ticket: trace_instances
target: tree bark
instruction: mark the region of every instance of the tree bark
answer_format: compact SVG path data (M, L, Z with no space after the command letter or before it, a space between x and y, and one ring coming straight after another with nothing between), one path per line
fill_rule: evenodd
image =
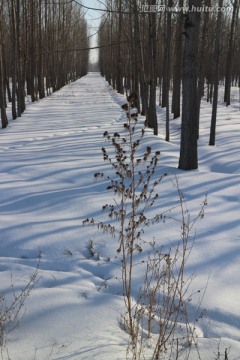
M181 69L182 65L182 43L183 33L182 35L183 27L183 14L182 12L178 14L176 27L175 42L175 48L174 55L175 57L173 73L173 85L172 106L172 111L174 119L180 117L181 101L181 77L182 73ZM179 4L180 7L183 7L183 0L181 0Z
M150 59L149 66L149 80L150 86L149 101L147 121L149 127L153 128L154 132L154 135L158 135L158 126L156 110L156 12L153 12L149 14L149 55ZM150 4L155 6L156 4L156 0L150 0Z
M31 98L32 102L35 102L36 101L35 90L35 48L34 44L35 36L35 0L32 0L31 3L31 9L30 14L31 17L30 22L31 26L30 27L31 31L30 36L30 86Z
M45 97L44 83L43 70L43 54L41 53L42 49L42 0L39 0L38 17L38 42L39 50L38 69L38 88L39 98L41 99Z
M165 70L166 72L166 78L165 89L166 95L165 93L166 109L166 132L165 139L166 141L170 141L170 113L169 98L169 94L170 74L170 57L171 37L171 14L170 10L167 14L167 26L166 51L166 55L167 65ZM168 3L169 8L173 7L172 6L172 0L169 0Z
M219 64L220 46L221 30L222 12L220 11L219 10L217 18L216 35L215 41L214 60L215 67L214 72L214 88L213 103L212 110L211 123L210 134L209 145L215 145L216 129L217 106L218 98L218 94L219 72ZM219 0L219 7L221 8L223 5L223 0Z
M119 0L119 12L118 31L118 39L117 52L118 56L117 57L117 71L116 80L117 88L118 92L122 94L124 93L123 84L122 65L121 47L122 33L122 0Z
M15 4L14 0L11 0L11 21L12 49L12 105L12 117L14 121L17 117L16 104L16 94L17 88L16 90L17 73L16 56L17 58L16 49L16 19Z
M224 102L226 102L226 106L230 105L231 99L231 88L232 74L233 60L234 48L233 43L234 45L234 39L235 25L237 18L239 6L239 0L235 0L233 6L233 12L232 16L231 27L229 43L229 47L227 57L226 69L225 80L225 85Z
M179 165L179 169L186 170L198 169L198 153L197 142L198 132L197 109L197 69L198 61L197 57L198 53L199 29L200 25L200 12L195 11L186 13L185 26L185 39L183 59L183 72L182 76L183 92L182 115L181 139ZM189 0L189 8L197 7L201 7L201 0Z
M134 24L134 39L136 46L136 61L138 68L139 77L140 83L140 92L142 103L142 114L146 115L146 118L148 118L148 103L147 98L146 83L144 67L144 62L143 58L142 45L140 36L139 17L137 4L137 0L133 0Z
M200 112L201 102L202 97L204 94L204 87L205 73L206 61L207 57L206 55L207 51L206 47L207 41L206 36L207 38L207 33L209 25L209 13L210 12L206 11L203 16L203 21L202 32L200 49L199 54L199 59L200 59L199 63L198 86L197 93L198 91L198 129L199 127ZM204 4L205 5L209 7L211 6L211 0L206 0ZM199 133L198 136L199 138Z
M4 84L3 67L3 63L2 59L3 59L2 49L1 36L0 39L0 102L1 118L2 128L6 128L8 124L8 120L7 118L5 101L4 90ZM1 32L1 28L0 30Z

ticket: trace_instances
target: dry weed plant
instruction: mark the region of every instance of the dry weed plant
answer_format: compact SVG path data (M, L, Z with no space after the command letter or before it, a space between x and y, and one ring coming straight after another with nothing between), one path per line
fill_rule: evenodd
M8 355L7 343L7 339L8 335L19 323L19 319L20 313L24 306L26 301L39 279L38 278L39 269L40 261L40 255L36 268L27 281L24 287L18 291L15 290L16 285L11 276L10 287L4 291L0 293L0 352L2 359L4 352Z
M220 352L221 338L219 342L218 341L217 352L215 352L215 356L214 360L229 360L229 355L231 348L231 346L227 348L224 349L224 354Z
M139 121L137 115L131 116L131 103L126 109L126 121L123 125L123 134L116 133L112 135L106 130L103 135L108 146L102 148L103 159L112 167L113 176L105 176L102 172L94 175L95 179L107 179L109 183L107 190L112 191L114 195L113 203L104 205L102 210L107 212L108 220L100 222L92 218L84 220L83 224L95 225L101 230L108 233L120 242L117 251L121 259L121 280L126 312L123 316L123 325L130 337L129 347L127 351L127 358L136 359L145 359L145 353L151 353L151 359L158 359L170 348L175 350L175 360L180 352L179 333L179 322L185 327L186 338L190 345L193 341L193 329L189 326L187 306L190 300L188 292L192 277L185 279L185 266L191 251L189 236L197 220L204 217L204 209L207 204L205 199L196 217L192 221L176 177L175 184L178 195L177 204L150 219L148 211L152 208L159 196L158 192L160 183L168 174L164 174L157 178L158 163L160 155L159 151L152 152L152 148L148 146L143 152L141 143L145 133L146 126ZM167 248L155 241L145 241L144 236L144 228L167 220L171 220L178 223L181 233L178 243ZM145 273L142 274L143 280L140 286L137 297L134 297L133 279L139 271L138 264L145 265ZM171 210L175 212L178 207L180 215L178 218L172 215ZM148 256L142 257L147 250ZM149 350L149 339L152 340Z

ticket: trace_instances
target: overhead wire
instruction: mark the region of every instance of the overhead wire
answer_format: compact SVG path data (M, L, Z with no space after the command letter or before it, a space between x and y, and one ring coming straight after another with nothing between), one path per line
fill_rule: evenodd
M82 2L78 2L77 0L68 0L70 1L61 2L59 1L58 3L53 1L51 2L46 3L49 4L64 4L62 5L68 4L73 2L86 9L86 12L80 17L83 18L89 10L102 11L104 11L104 14L97 18L90 19L92 20L92 21L101 19L105 17L106 15L106 17L105 21L101 24L96 32L87 36L86 39L87 40L98 34L104 27L106 23L109 18L109 14L112 13L118 13L118 11L114 11L112 10L95 8L83 5ZM118 44L118 42L113 42L115 43L110 43L108 44L90 47L79 48L69 49L65 49L61 50L61 49L50 51L45 51L37 53L35 54L37 55L41 55L53 53L74 52L83 51L87 51L94 50L102 48L110 47L114 46ZM97 1L103 5L106 5L101 1L99 0ZM124 40L126 41L121 41L121 43L125 43L129 41Z
M93 50L96 49L108 47L114 46L119 44L119 42L114 42L109 44L97 46L92 47L78 48L71 49L59 50L52 51L48 52L48 51L36 53L36 55L41 55L52 53L72 52ZM120 44L129 42L126 39L125 41L121 41Z

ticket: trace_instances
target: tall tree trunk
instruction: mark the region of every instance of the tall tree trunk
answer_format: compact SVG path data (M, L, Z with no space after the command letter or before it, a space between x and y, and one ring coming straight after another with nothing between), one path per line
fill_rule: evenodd
M174 119L180 117L181 99L181 77L182 73L181 69L182 65L182 40L183 36L182 32L183 26L183 14L181 11L177 16L176 32L175 37L175 46L174 57L175 55L173 74L173 84L172 105L172 111ZM181 0L179 4L180 7L183 7L183 0Z
M140 82L140 91L142 103L142 114L146 115L146 118L148 118L148 105L147 98L146 83L144 67L142 43L141 42L140 36L139 17L138 11L137 0L133 0L134 24L134 39L136 47L136 63L138 67L139 78Z
M11 0L11 23L12 43L12 105L12 117L14 121L17 117L16 104L16 90L17 92L16 83L17 79L16 72L17 74L16 56L17 58L16 49L16 19L15 4L14 0Z
M206 40L209 23L209 13L210 12L206 11L203 16L203 22L202 33L199 58L200 59L199 64L199 73L198 78L199 76L198 85L198 90L197 88L198 96L198 129L199 127L200 111L201 103L201 99L204 93L204 86L206 59ZM210 7L211 3L211 0L206 0L204 4L204 6L206 6ZM198 136L199 138L199 133Z
M129 63L128 61L129 67L129 74L133 73L132 74L132 90L137 94L138 94L136 104L136 106L139 114L141 112L140 99L139 92L140 94L139 82L140 84L139 68L137 60L137 51L135 41L135 36L133 31L130 31L130 44L129 53L130 51L129 58ZM135 24L132 14L132 5L130 1L130 16L129 21L130 29L134 29L134 22ZM129 81L131 76L131 75L129 75Z
M116 80L117 88L118 92L123 94L124 93L123 84L122 65L123 67L122 61L121 50L122 32L122 0L119 0L119 5L118 7L119 11L118 30L118 36L117 55L117 71Z
M6 112L6 108L4 92L4 84L3 65L3 60L2 62L3 56L1 38L1 34L0 35L0 104L1 118L2 128L6 128L8 124L8 121ZM1 32L1 28L0 31Z
M43 65L42 42L42 0L39 0L38 19L38 46L39 50L38 69L38 86L39 98L41 99L45 97L44 81L43 72Z
M171 36L171 12L167 12L167 27L166 50L166 55L167 65L165 71L166 69L166 81L165 86L166 86L165 90L166 94L165 96L166 104L166 132L165 139L166 141L170 141L170 116L169 99L169 95L170 75L170 56ZM172 0L168 0L168 7L171 8L172 6Z
M24 85L23 74L21 64L21 60L20 39L20 0L16 0L16 68L17 88L17 109L18 117L20 117L22 113L25 109L25 100Z
M217 18L216 35L215 39L214 60L215 67L214 72L214 92L213 99L212 112L211 123L210 134L209 145L215 145L216 127L217 108L218 96L219 71L219 62L220 48L221 28L222 12L220 11L219 10ZM223 5L223 0L219 0L219 7L220 9Z
M149 55L150 59L149 66L149 78L150 86L149 103L147 120L148 124L149 127L153 128L154 132L154 135L158 135L158 127L156 109L156 53L156 12L151 12L149 15ZM150 5L156 6L156 0L150 0Z
M12 96L10 86L9 77L7 73L7 72L6 55L4 49L3 47L3 59L2 57L3 65L4 79L6 86L7 94L8 98L8 102L12 103Z
M30 15L31 13L30 24L31 24L30 31L31 31L30 34L30 86L31 98L32 102L36 102L35 87L35 48L34 44L35 36L35 0L32 0L31 3L31 10Z
M186 170L198 169L198 153L197 142L198 132L197 109L197 75L198 57L197 59L198 51L199 32L200 22L200 13L195 11L196 12L187 12L185 20L185 40L183 58L183 72L182 76L183 92L182 115L181 139L179 165L179 169ZM189 8L197 7L201 7L201 0L189 0Z
M226 67L225 80L225 85L224 102L226 102L226 106L230 105L230 101L232 75L233 59L234 48L233 43L234 45L234 39L235 25L237 18L239 6L239 0L235 0L233 6L233 11L231 24L231 28L229 42L229 46L228 50Z
M167 81L168 83L167 73L168 73L167 69L169 65L168 62L167 43L168 38L167 27L167 12L164 12L164 50L163 59L162 78L162 96L161 107L164 108L166 107L167 101L167 90L168 86ZM167 4L167 0L165 0L166 6Z

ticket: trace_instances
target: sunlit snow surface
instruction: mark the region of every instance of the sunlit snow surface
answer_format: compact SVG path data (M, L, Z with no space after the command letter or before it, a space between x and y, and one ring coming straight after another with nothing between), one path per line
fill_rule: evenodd
M3 359L21 360L40 359L99 359L116 360L125 358L128 337L118 324L124 309L120 282L121 270L121 257L116 252L118 245L117 241L91 227L82 227L82 220L92 217L105 220L101 205L112 202L112 194L106 191L107 180L95 181L93 175L97 172L111 173L109 166L102 161L101 149L105 142L102 135L106 130L113 133L121 130L126 116L120 105L125 101L124 96L118 94L97 74L92 73L46 98L33 104L28 104L25 113L15 121L11 121L8 128L0 131L0 291L5 292L7 301L11 277L16 292L24 286L33 272L41 255L39 280L27 301L19 319L19 325L8 334L7 350L2 354ZM161 151L157 177L164 173L169 174L159 188L160 198L151 211L154 215L178 202L174 184L176 175L192 218L197 214L206 194L209 200L204 219L197 223L193 234L194 245L187 267L187 274L197 274L192 284L193 291L206 292L199 308L207 311L198 324L198 350L204 360L215 359L219 343L222 354L225 348L231 347L228 359L235 360L240 359L240 176L240 113L237 87L233 89L233 105L226 108L222 101L222 87L220 93L217 125L216 146L208 147L211 106L203 100L200 124L199 153L199 170L187 172L177 170L179 151L180 120L171 120L171 143L164 142L164 125L165 110L158 108L159 136L155 138L148 129L142 145ZM167 222L146 230L145 236L167 246L178 240L180 230ZM195 297L190 305L190 321L197 309L200 298ZM134 278L135 296L143 275L139 270ZM88 244L92 239L97 256L92 259L89 253ZM193 350L189 359L198 359L197 351Z

